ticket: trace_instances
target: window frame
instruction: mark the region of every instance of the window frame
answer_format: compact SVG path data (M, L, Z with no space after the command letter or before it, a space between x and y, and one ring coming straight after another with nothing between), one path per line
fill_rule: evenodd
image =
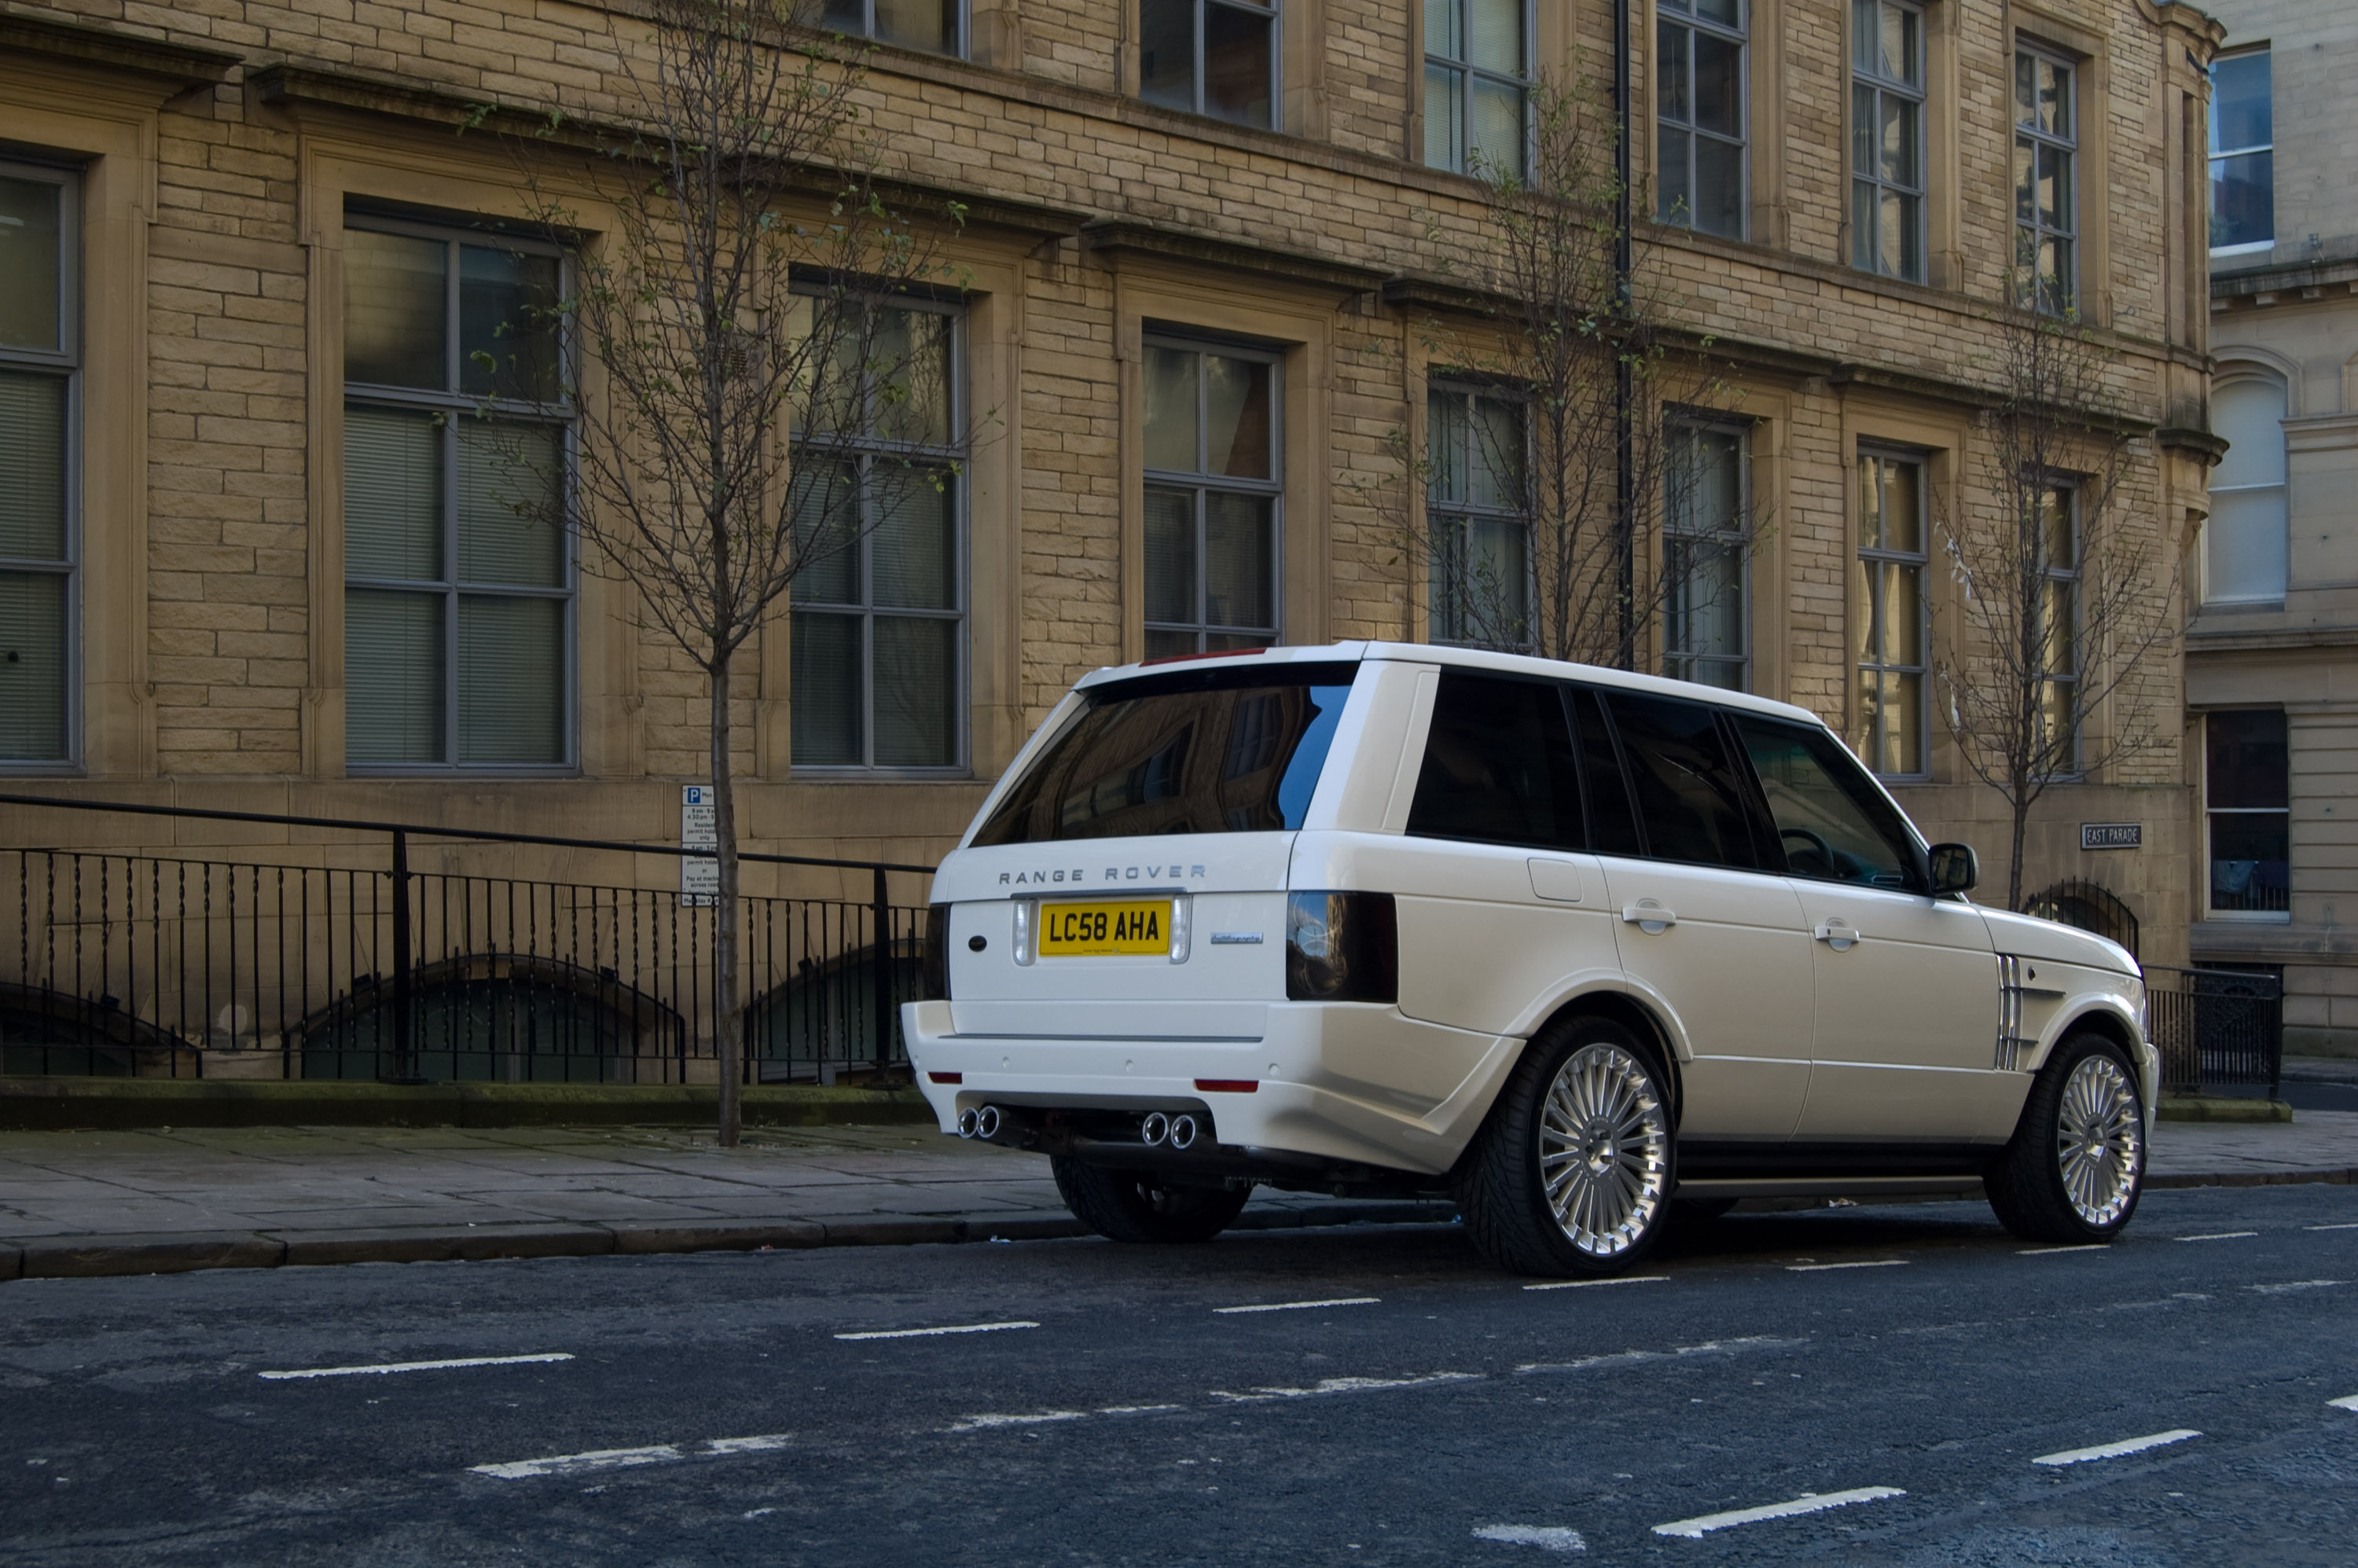
M1270 0L1264 5L1256 0L1137 0L1139 37L1144 38L1143 11L1151 4L1185 4L1190 7L1192 36L1192 104L1184 109L1147 97L1141 60L1136 96L1139 102L1180 113L1188 113L1226 124L1274 132L1282 131L1284 116L1283 64L1283 0ZM1258 16L1265 16L1269 25L1270 49L1269 118L1265 124L1232 119L1206 108L1206 42L1208 9L1216 5Z
M1536 0L1517 0L1523 74L1511 76L1472 63L1470 48L1465 59L1433 53L1430 46L1432 7L1444 5L1458 13L1462 37L1471 38L1470 17L1466 15L1473 0L1423 0L1427 19L1420 43L1425 167L1467 175L1477 174L1469 165L1473 155L1473 85L1477 79L1512 87L1521 106L1520 119L1521 136L1513 175L1527 181L1533 150L1530 95L1536 77L1531 66L1537 52ZM1430 84L1435 70L1454 74L1460 81L1460 113L1451 117L1451 159L1445 164L1433 164L1431 156L1434 107Z
M2070 258L2068 276L2058 275L2061 297L2050 300L2037 274L2028 279L2028 297L2041 315L2067 315L2076 310L2080 297L2082 124L2080 99L2086 61L2077 57L2017 37L2014 49L2016 82L2009 82L2013 143L2017 154L2027 146L2031 154L2029 213L2024 217L2022 185L2016 184L2013 220L2016 267L2021 267L2024 235L2030 236L2033 266L2040 239L2051 237ZM2012 98L2025 59L2064 70L2069 90L2068 136L2045 131L2020 117L2018 101ZM2039 216L2037 200L2039 150L2043 148L2056 152L2061 159L2070 190L2068 225L2050 229ZM2017 276L2016 287L2019 296L2025 283Z
M1737 491L1734 528L1722 527L1708 533L1674 524L1669 495L1664 497L1662 568L1666 581L1677 575L1671 570L1671 545L1675 540L1736 553L1740 654L1732 657L1672 647L1672 634L1680 614L1667 595L1663 603L1662 665L1665 676L1749 694L1754 673L1753 635L1754 631L1753 558L1747 524L1752 512L1752 422L1689 413L1673 415L1668 422L1671 438L1720 434L1733 438L1736 458ZM1673 669L1682 663L1690 671L1703 664L1735 666L1739 684L1732 687L1720 687Z
M1439 376L1427 380L1425 517L1427 639L1436 645L1528 651L1531 645L1528 624L1536 586L1532 546L1532 517L1526 481L1521 503L1507 506L1483 504L1467 496L1464 501L1434 498L1432 403L1435 396L1464 399L1467 406L1466 471L1471 475L1475 426L1471 414L1474 400L1486 398L1515 406L1523 440L1525 474L1530 472L1531 437L1527 397L1521 389L1476 378ZM1463 559L1468 548L1464 535L1477 520L1510 523L1521 526L1526 637L1511 645L1441 633L1443 579L1439 558L1440 526L1436 514L1449 521Z
M806 762L795 757L789 732L788 764L796 777L943 779L971 777L971 654L969 636L961 634L972 621L970 514L971 470L968 433L968 312L957 300L911 293L876 308L904 309L942 317L948 322L946 383L949 444L938 446L872 434L831 432L828 442L847 448L862 466L856 568L860 597L857 603L802 600L790 586L786 611L859 619L860 748L864 761L854 762ZM878 520L865 466L878 456L902 457L947 467L956 474L947 524L951 535L952 609L939 610L876 605L872 553ZM876 762L874 624L880 613L888 618L937 620L952 622L951 760L936 765ZM795 286L793 293L817 297L826 294L821 285ZM863 406L873 402L873 386L862 392Z
M2291 739L2289 715L2286 713L2286 805L2281 807L2218 807L2211 805L2211 722L2215 714L2275 711L2283 714L2281 708L2224 708L2203 710L2201 826L2201 906L2202 920L2250 924L2288 924L2292 921L2290 880L2291 865ZM2287 908L2283 910L2221 909L2212 903L2214 892L2212 837L2214 817L2221 816L2277 816L2285 823L2287 844Z
M2249 48L2225 52L2212 60L2210 74L2214 83L2218 67L2232 60L2257 58L2268 60L2269 138L2263 143L2229 148L2221 146L2218 136L2219 119L2215 114L2207 114L2207 145L2206 169L2212 199L2209 208L2210 222L2216 222L2217 166L2227 160L2264 153L2271 156L2269 232L2267 238L2208 247L2212 257L2248 255L2273 252L2276 243L2273 174L2273 152L2274 92L2272 44L2263 43Z
M1860 0L1853 8L1851 115L1852 265L1857 270L1921 285L1926 282L1930 247L1928 41L1931 23L1924 7L1911 0ZM1878 155L1872 171L1863 171L1857 164L1862 135L1872 135L1881 126L1881 108L1887 100L1901 102L1914 113L1915 167L1913 186L1883 177ZM1859 195L1862 186L1873 192L1877 214L1884 196L1890 193L1914 201L1915 272L1887 264L1879 254L1881 224L1859 222ZM1884 75L1879 68L1883 51L1866 46L1879 39L1884 5L1895 5L1916 17L1913 83ZM1862 7L1876 19L1877 40L1865 39L1857 32L1857 16ZM1861 92L1875 112L1864 131L1857 117Z
M938 50L882 37L876 30L877 0L850 0L860 7L862 14L860 27L856 31L838 27L822 13L820 25L823 28L843 32L845 36L945 59L966 59L968 56L971 35L971 0L957 0L953 8L956 37L947 48ZM834 9L835 0L829 0L826 9Z
M563 246L553 240L494 233L452 222L436 222L364 209L349 209L341 227L442 242L446 246L444 357L452 390L436 391L341 380L338 396L339 420L352 404L443 416L438 432L443 488L440 545L444 569L440 580L355 577L345 560L340 609L353 590L443 595L443 760L436 762L350 761L350 713L346 714L346 773L352 776L575 776L581 771L579 643L581 582L579 541L569 523L578 472L579 430L568 383L579 348L569 311L557 323L556 395L549 402L467 394L464 385L459 248L465 245L556 258L560 297L570 293L573 273ZM560 547L562 585L552 588L463 583L459 574L457 458L458 420L486 411L557 427L564 493L559 508L569 518ZM560 757L550 762L474 762L460 761L459 601L467 595L561 600Z
M1685 0L1657 0L1654 42L1658 56L1663 28L1672 27L1702 31L1736 45L1738 54L1736 75L1741 135L1734 140L1699 127L1693 119L1694 56L1692 41L1686 52L1686 95L1690 107L1687 121L1671 119L1660 101L1654 103L1657 203L1655 220L1663 224L1741 243L1749 241L1752 179L1752 96L1750 90L1752 0L1736 0L1743 21L1736 29L1701 15ZM1726 234L1698 227L1694 222L1695 137L1704 136L1736 148L1739 177L1736 232ZM1665 125L1687 135L1685 184L1689 196L1685 220L1660 206L1667 186L1660 170L1660 134ZM1656 61L1656 95L1659 99L1660 61Z
M1208 637L1269 634L1268 647L1283 643L1286 611L1284 566L1286 537L1285 499L1284 355L1281 351L1248 341L1153 329L1141 333L1141 364L1147 351L1157 348L1262 362L1270 366L1270 479L1264 481L1210 474L1204 470L1206 445L1209 438L1208 379L1199 369L1196 380L1197 469L1190 473L1142 466L1141 501L1145 491L1184 489L1191 492L1195 548L1195 621L1187 622L1152 621L1143 613L1152 590L1142 592L1140 622L1143 638L1158 633L1191 634L1195 640L1195 653L1204 653ZM1207 619L1208 571L1206 496L1215 492L1266 497L1271 501L1270 584L1272 623L1270 627L1214 626ZM1144 450L1146 410L1141 394L1137 427Z
M1871 670L1883 676L1917 676L1919 695L1915 742L1923 766L1913 772L1885 773L1863 758L1869 773L1880 780L1927 782L1931 779L1931 490L1932 469L1930 453L1861 441L1852 468L1855 485L1858 468L1870 460L1909 463L1918 470L1917 499L1919 549L1910 553L1866 544L1864 513L1854 518L1855 542L1851 569L1856 572L1867 562L1913 568L1918 574L1916 644L1913 663L1853 656L1852 701L1857 704L1860 677ZM1875 734L1867 733L1868 717L1862 711L1856 715L1862 741L1870 757L1881 755L1885 732L1877 719ZM1887 641L1879 651L1889 652ZM1880 617L1879 605L1871 611Z
M58 348L50 351L0 347L0 369L45 375L65 383L60 453L61 554L56 557L0 557L0 570L14 575L62 578L63 612L60 621L59 678L62 684L60 754L52 758L0 758L0 775L32 776L79 773L84 766L82 622L83 572L82 399L83 384L82 179L78 169L22 159L0 159L0 175L59 188Z
M2276 470L2283 477L2263 483L2221 485L2209 481L2219 471L2214 466L2206 476L2205 495L2252 495L2271 492L2279 498L2275 516L2285 536L2286 570L2276 593L2256 596L2214 594L2212 589L2211 552L2218 541L2218 507L2212 505L2203 529L2201 599L2198 609L2281 606L2290 588L2289 535L2289 447L2284 425L2291 416L2291 381L2276 369L2247 361L2221 365L2212 381L2211 402L2214 412L2221 394L2233 386L2261 384L2272 390L2284 411L2276 417Z

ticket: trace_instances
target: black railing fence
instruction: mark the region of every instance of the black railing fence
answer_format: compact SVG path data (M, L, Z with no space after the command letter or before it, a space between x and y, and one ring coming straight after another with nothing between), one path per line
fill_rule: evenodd
M2164 1092L2192 1094L2212 1088L2266 1087L2272 1098L2279 1091L2282 1058L2282 983L2280 975L2261 970L2186 969L2146 966L2146 1030L2159 1057Z
M535 879L454 867L469 859L511 858L519 845L675 860L696 852L676 848L349 820L185 810L0 795L0 813L22 822L29 806L334 831L336 838L308 844L313 864L246 849L239 859L33 846L0 849L0 1074L651 1083L712 1082L716 1075L715 909L673 889ZM893 885L922 899L925 866L748 853L773 889L741 898L738 998L747 1081L831 1081L846 1072L882 1078L904 1061L898 1005L918 995L925 930L924 904L892 901ZM832 890L801 894L784 884L824 875ZM412 869L417 848L427 849L440 869Z

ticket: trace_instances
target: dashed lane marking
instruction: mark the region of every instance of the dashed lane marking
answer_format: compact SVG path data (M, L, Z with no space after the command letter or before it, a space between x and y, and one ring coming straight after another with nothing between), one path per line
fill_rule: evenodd
M838 1333L832 1336L840 1341L861 1341L963 1335L1011 1330L1037 1329L1041 1325L1032 1321L1007 1321L983 1324L892 1330Z
M2110 1249L2110 1244L2106 1243L2044 1247L2018 1249L2018 1256L2044 1256L2091 1251L2103 1251Z
M409 1362L261 1371L256 1375L264 1380L290 1380L348 1376L376 1375L481 1367L562 1362L576 1358L571 1353L554 1352L496 1357L449 1358Z
M2261 1234L2257 1231L2247 1230L2233 1232L2203 1234L2180 1237L2173 1238L2181 1242L2195 1242L2223 1239L2254 1238Z
M1870 1487L1827 1494L1805 1494L1801 1498L1788 1502L1707 1515L1653 1526L1656 1535L1698 1539L1713 1531L1757 1522L1806 1515L1851 1505L1906 1496L1905 1490L1886 1487Z
M2358 1222L2351 1222L2304 1227L2304 1229L2310 1231L2331 1231L2358 1229Z
M1549 1552L1563 1554L1581 1553L1586 1552L1586 1544L1580 1531L1565 1527L1497 1524L1475 1528L1472 1533L1476 1539L1502 1543L1536 1546Z
M1379 1303L1381 1298L1370 1297L1357 1297L1300 1301L1284 1303L1238 1305L1213 1309L1217 1314L1234 1314L1306 1310Z
M2349 1281L2327 1279L2249 1285L2245 1289L2260 1293L2285 1293L2341 1285Z
M1088 1412L1077 1411L1053 1411L1034 1413L978 1413L966 1416L946 1430L950 1433L962 1433L1065 1422L1086 1419Z
M1613 1278L1565 1281L1527 1284L1522 1287L1525 1291L1539 1292L1652 1282L1667 1282L1669 1276L1622 1276ZM1525 1528L1502 1526L1490 1528Z
M2171 1431L2039 1456L2030 1461L2035 1465L2056 1467L2120 1457L2201 1437L2203 1433L2190 1429L2176 1429Z
M1634 1350L1594 1356L1568 1362L1526 1364L1516 1367L1517 1374L1554 1374L1612 1368L1699 1357L1730 1354L1759 1348L1770 1348L1800 1344L1801 1340L1761 1336L1707 1342L1699 1345L1672 1347L1667 1350Z
M471 1466L469 1473L506 1480L571 1475L701 1458L714 1458L780 1449L789 1445L789 1434L765 1434L751 1436L710 1439L689 1447L667 1444L632 1448L596 1451Z
M2358 1394L2333 1399L2328 1401L2329 1407L2358 1411Z
M1788 1271L1823 1271L1900 1266L1905 1266L1909 1260L1900 1259L1887 1259L1879 1260L1825 1263L1806 1263L1787 1265Z
M1249 1403L1364 1392L1412 1389L1481 1379L1481 1374L1446 1371L1396 1379L1379 1379L1350 1377L1323 1379L1318 1384L1304 1388L1264 1387L1240 1393L1225 1390L1209 1390L1209 1398L1230 1404Z

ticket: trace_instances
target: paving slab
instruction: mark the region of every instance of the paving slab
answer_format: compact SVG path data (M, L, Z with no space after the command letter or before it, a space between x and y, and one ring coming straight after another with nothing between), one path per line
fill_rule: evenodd
M752 1129L741 1148L720 1150L697 1129L622 1127L461 1130L369 1127L0 1131L0 1279L213 1268L953 1241L1082 1234L1063 1206L1044 1157L896 1126ZM2163 1122L2157 1130L2148 1167L2153 1186L2358 1180L2358 1113L2302 1111L2292 1123ZM1342 1223L1425 1222L1449 1217L1448 1205L1340 1202L1317 1195L1260 1193L1238 1223L1248 1229Z

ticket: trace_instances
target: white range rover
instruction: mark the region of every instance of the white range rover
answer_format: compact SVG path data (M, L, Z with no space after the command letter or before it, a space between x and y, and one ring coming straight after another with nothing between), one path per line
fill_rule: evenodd
M1047 1152L1073 1213L1109 1238L1148 1242L1206 1239L1235 1217L1254 1184L1347 1194L1454 1195L1479 1248L1506 1268L1544 1275L1612 1272L1639 1260L1679 1207L1715 1211L1744 1196L1954 1192L1978 1177L2006 1226L2039 1241L2103 1241L2127 1224L2140 1190L2158 1065L2141 1033L2142 975L2128 952L2089 933L1971 903L1976 861L1963 845L1931 846L1822 722L1799 708L1689 684L1507 654L1375 643L1267 650L1098 671L1077 684L1023 750L934 880L929 996L903 1015L915 1076L946 1132Z

